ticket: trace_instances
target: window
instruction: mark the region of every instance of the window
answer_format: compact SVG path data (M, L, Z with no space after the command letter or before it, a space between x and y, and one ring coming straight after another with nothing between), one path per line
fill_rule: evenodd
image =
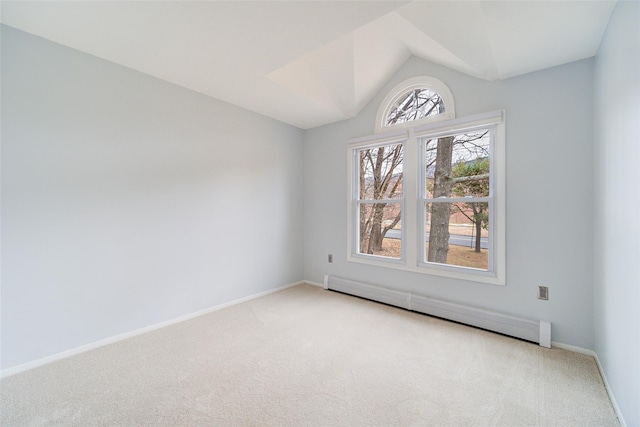
M404 199L403 194L403 174L404 144L398 140L393 142L366 146L354 149L354 159L357 178L354 182L356 187L354 191L354 210L357 221L356 227L357 233L356 253L399 260L403 258L402 243L402 223Z
M375 128L376 132L386 131L390 128L402 128L430 122L451 119L455 117L455 108L452 94L446 85L437 79L426 77L417 77L405 81L395 87L383 101L378 111Z
M404 93L394 101L389 112L385 117L384 126L390 126L397 123L403 123L411 121L419 120L426 117L434 116L444 113L446 109L444 102L439 94L427 88L417 88Z
M426 88L402 84L397 91L391 93L379 111L380 127L385 133L350 141L348 151L349 155L350 199L348 210L348 261L494 284L505 284L505 169L504 160L505 146L504 113L500 111L463 118L447 118L452 109L452 100L446 87Z
M493 270L493 260L491 256L493 215L494 211L491 172L491 141L495 134L493 127L483 127L462 132L435 136L426 136L419 138L421 171L420 186L420 212L421 222L418 232L426 238L420 240L421 263L431 263L442 266L446 265L469 268L487 272Z

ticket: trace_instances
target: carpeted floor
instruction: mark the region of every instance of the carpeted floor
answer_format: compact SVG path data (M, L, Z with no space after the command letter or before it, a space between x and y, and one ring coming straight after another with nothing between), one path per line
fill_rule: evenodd
M503 336L306 285L301 285L3 379L0 383L0 426L62 425L67 426L194 426L373 426L615 426L619 425L593 358L563 350L549 349Z

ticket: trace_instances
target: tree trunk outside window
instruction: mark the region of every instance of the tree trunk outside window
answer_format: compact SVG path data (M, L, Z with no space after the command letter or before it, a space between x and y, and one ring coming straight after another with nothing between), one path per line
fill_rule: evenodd
M449 223L451 207L451 203L431 203L431 224L429 238L429 243L427 260L431 262L446 264L449 247ZM434 177L434 188L433 195L435 199L442 197L450 197L453 185L452 172L453 136L438 138L435 170Z

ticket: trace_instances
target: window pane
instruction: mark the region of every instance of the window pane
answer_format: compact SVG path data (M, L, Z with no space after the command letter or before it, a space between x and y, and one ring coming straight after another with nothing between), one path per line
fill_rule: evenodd
M484 197L489 196L490 150L490 133L487 129L426 140L425 147L425 171L426 180L425 193L426 198L451 197Z
M359 200L398 199L402 197L402 165L404 153L404 149L402 144L395 144L358 150L359 168Z
M445 112L445 106L443 101L439 94L430 90L425 88L408 91L397 99L386 118L385 126L417 120L421 119L425 117L437 115Z
M484 202L476 203L426 203L426 210L425 261L430 262L488 270L489 248L489 218L488 203Z
M401 250L401 203L362 203L359 207L359 253L375 255L399 259L402 257Z

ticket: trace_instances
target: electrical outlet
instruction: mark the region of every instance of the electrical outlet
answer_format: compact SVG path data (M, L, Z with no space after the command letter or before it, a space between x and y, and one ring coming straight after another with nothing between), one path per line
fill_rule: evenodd
M328 261L329 263L333 263L333 256L332 254L328 254Z
M537 298L541 300L548 300L549 298L549 292L548 287L544 286L538 286L538 289Z

